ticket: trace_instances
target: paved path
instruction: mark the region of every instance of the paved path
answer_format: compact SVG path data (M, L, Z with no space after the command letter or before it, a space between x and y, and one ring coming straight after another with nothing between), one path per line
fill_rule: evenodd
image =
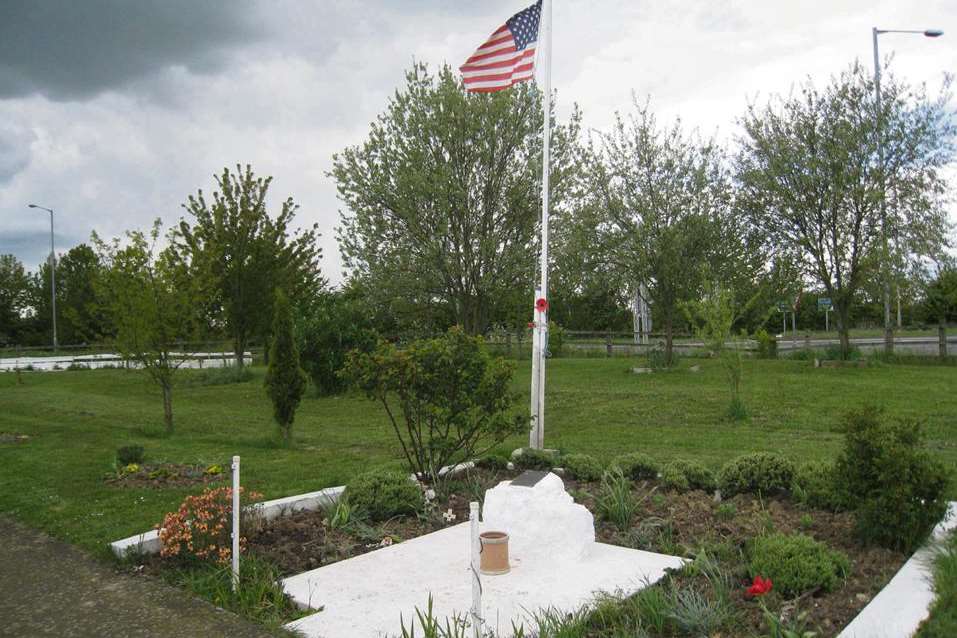
M79 550L6 518L0 516L0 636L24 638L46 636L69 637L112 637L123 638L144 637L259 638L272 635L262 628L152 578L120 573L108 564L98 562Z

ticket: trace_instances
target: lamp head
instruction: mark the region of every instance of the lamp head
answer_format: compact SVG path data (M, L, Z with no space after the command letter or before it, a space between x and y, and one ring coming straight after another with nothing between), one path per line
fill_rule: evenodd
M942 30L934 29L924 30L924 35L927 37L934 38L942 36L944 32Z

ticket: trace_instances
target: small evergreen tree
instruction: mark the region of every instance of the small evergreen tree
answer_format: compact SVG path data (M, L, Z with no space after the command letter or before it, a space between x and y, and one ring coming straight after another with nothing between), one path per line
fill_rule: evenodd
M291 431L296 410L306 389L307 379L305 372L301 369L299 353L295 343L293 315L291 305L283 290L277 290L275 296L273 331L273 340L270 350L269 363L265 380L266 392L273 404L274 418L279 426L282 439L286 445L291 441Z

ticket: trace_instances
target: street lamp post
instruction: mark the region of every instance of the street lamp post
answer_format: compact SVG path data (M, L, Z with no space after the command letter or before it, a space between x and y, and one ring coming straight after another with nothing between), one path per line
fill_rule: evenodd
M922 30L888 30L875 27L872 30L873 44L875 89L876 125L879 166L881 183L880 202L882 242L882 251L881 268L883 293L885 352L890 355L893 351L894 345L893 327L891 321L891 301L887 223L884 167L885 159L884 145L881 133L882 119L881 87L880 82L881 76L878 43L878 36L885 33L895 33L918 34L933 38L943 35L943 31L934 29Z
M53 209L33 204L28 204L29 208L47 211L50 215L50 244L51 248L49 261L51 277L51 303L52 317L53 347L55 354L58 349L57 326L56 322L57 318L56 305L56 282L55 275L56 261L54 243L54 213Z

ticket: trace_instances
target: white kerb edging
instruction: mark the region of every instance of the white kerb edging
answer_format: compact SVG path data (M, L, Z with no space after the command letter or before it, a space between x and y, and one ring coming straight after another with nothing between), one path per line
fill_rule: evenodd
M269 521L301 511L314 511L336 504L346 486L336 486L308 493L275 499L246 506L244 510L264 521ZM130 554L158 554L162 548L158 528L143 533L115 541L110 543L111 550L119 558L124 558ZM475 467L474 462L466 462L449 467L443 467L439 472L440 477L449 474L454 475L462 471ZM409 475L414 480L416 476Z
M838 636L838 638L907 638L913 635L924 620L928 617L930 607L935 599L932 574L934 553L933 544L943 538L947 532L957 527L957 501L950 502L947 515L935 528L931 542L920 549L906 562L891 580L852 621Z

